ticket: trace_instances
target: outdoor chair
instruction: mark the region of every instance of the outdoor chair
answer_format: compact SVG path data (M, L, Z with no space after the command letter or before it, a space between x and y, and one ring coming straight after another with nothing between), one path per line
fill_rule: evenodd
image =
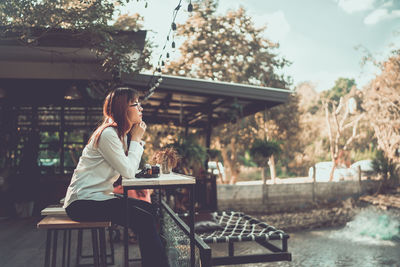
M223 212L202 213L197 214L195 228L196 234L205 244L220 243L228 243L228 256L218 257L214 257L210 259L202 259L202 262L207 262L209 266L240 264L281 261L291 261L291 253L288 252L288 243L289 235L284 232L241 212L227 211L221 211ZM235 255L234 246L235 242L243 242L245 241L253 241L267 249L267 252L259 254L241 255ZM271 243L271 241L280 241L281 246L279 247ZM183 217L187 217L186 213Z

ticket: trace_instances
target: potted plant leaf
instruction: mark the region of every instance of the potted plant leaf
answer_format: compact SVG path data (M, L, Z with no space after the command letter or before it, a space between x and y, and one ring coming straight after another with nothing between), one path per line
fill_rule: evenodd
M250 156L251 154L253 160L258 166L263 168L263 183L265 184L266 179L265 178L265 167L268 163L269 158L273 155L277 155L280 154L281 150L280 146L278 142L272 140L268 141L264 139L255 139L250 149Z
M154 153L153 158L152 156L151 163L154 164L160 164L161 168L161 173L166 174L167 174L171 173L173 168L175 168L179 160L179 156L176 150L172 147L167 147Z

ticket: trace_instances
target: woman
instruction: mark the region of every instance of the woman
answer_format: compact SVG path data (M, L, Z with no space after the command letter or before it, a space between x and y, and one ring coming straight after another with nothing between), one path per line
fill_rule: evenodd
M64 206L69 217L77 221L100 221L109 220L118 225L124 225L126 212L124 208L124 199L116 198L113 194L113 184L121 174L126 179L134 178L143 152L142 139L146 129L146 125L142 120L142 108L138 100L138 92L128 87L119 87L111 92L106 98L103 107L104 121L92 135L88 143L84 149L67 190ZM164 249L156 229L155 219L151 213L147 202L129 198L130 204L130 227L138 236L143 266L168 266L167 260Z

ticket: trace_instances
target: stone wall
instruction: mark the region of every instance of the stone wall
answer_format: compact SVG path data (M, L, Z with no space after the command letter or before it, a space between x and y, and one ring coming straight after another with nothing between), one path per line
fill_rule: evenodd
M270 213L274 212L300 210L308 208L314 205L318 202L332 202L345 199L349 197L357 197L363 194L375 192L378 189L379 181L365 180L361 181L321 182L313 183L300 183L265 185L217 185L218 210L232 210L257 213L257 212Z

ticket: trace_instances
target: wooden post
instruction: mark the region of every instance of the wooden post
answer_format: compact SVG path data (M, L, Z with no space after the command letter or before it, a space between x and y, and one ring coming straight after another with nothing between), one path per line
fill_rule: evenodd
M267 176L266 171L267 173L267 168L263 167L262 169L264 181L263 179L263 204L266 204L269 211L268 203L269 197L269 186L272 186L267 184Z
M188 136L189 126L187 122L186 122L185 126L185 130L184 135L186 138Z
M268 191L266 181L266 169L265 167L261 167L261 172L263 184L262 182L262 202L263 204L267 203L266 198L268 198L267 189Z
M65 140L64 131L65 133L65 104L62 104L61 109L60 120L59 137L60 145L59 149L60 157L60 169L59 169L62 174L64 174L64 164L65 158L64 154L65 150L64 146Z
M358 191L359 191L358 194L360 197L362 193L362 189L361 176L361 166L358 166L358 182L359 180L358 187L359 188Z
M315 165L311 168L313 168L313 173L312 177L313 181L312 192L312 199L314 203L316 199L316 169Z

